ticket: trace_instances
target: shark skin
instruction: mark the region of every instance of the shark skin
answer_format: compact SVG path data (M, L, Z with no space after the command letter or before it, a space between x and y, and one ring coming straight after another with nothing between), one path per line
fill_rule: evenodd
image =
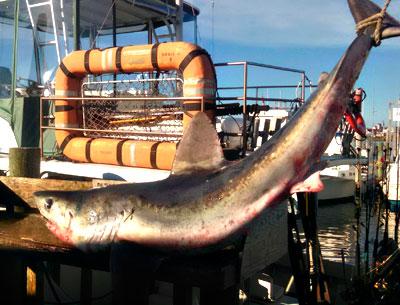
M319 190L321 186L318 176L306 180L313 173L334 134L346 108L349 95L374 43L368 29L355 39L324 82L292 119L267 142L251 155L238 162L224 166L221 150L215 130L205 115L201 113L195 116L185 133L178 148L172 174L167 180L147 183L113 185L103 188L77 192L47 191L35 193L37 205L42 215L48 220L50 229L60 238L79 247L108 244L116 240L125 240L166 251L195 251L199 249L205 251L222 247L231 239L240 235L263 210L287 198L291 191L308 190ZM348 0L353 15L374 14L379 8L369 5L371 11L365 12L367 0L358 1ZM392 21L384 26L384 31L389 28Z

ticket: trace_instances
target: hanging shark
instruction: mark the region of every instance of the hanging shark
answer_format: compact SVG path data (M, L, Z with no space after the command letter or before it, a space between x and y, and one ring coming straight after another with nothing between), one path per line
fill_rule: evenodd
M321 164L321 157L332 138L347 106L349 95L371 50L376 44L372 36L374 24L358 34L330 74L289 122L256 151L240 161L226 165L218 138L214 128L204 113L195 116L181 139L170 177L158 182L113 185L103 188L81 191L43 191L35 193L37 207L48 222L49 229L61 239L77 246L109 244L117 240L125 240L151 247L171 251L185 251L217 247L244 231L262 211L280 202L295 191L319 191L323 187L317 171ZM368 0L348 0L350 8L356 23L380 11L379 7ZM400 35L400 23L387 14L382 25L382 39Z

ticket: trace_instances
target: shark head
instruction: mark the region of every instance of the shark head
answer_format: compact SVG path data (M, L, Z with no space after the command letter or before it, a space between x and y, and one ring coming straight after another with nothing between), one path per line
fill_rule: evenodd
M88 245L101 245L105 240L109 241L114 239L119 225L122 221L125 213L123 210L119 213L111 212L102 206L97 205L94 197L89 200L83 200L84 191L78 191L74 192L66 191L39 191L34 194L36 205L40 212L46 219L49 230L65 243L76 245L84 249Z

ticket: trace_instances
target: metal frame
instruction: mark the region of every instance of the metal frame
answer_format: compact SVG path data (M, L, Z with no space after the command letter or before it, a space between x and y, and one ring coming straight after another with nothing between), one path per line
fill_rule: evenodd
M293 102L293 99L277 98L258 98L258 90L266 88L301 88L301 96L298 102L304 102L305 98L306 80L310 83L310 88L316 88L311 83L307 77L304 70L295 69L259 63L243 61L235 62L217 63L214 67L243 66L243 86L231 87L221 87L216 90L243 90L243 96L225 97L217 97L216 100L223 101L231 100L242 101L243 105L242 109L243 121L242 136L243 134L243 143L247 143L247 126L246 122L248 113L247 112L248 101L257 101L288 102ZM112 101L175 101L184 100L201 101L201 111L204 112L204 97L127 97L124 98L120 97L71 97L67 98L54 96L52 97L42 97L40 103L40 145L43 154L43 132L45 129L77 131L88 132L111 133L120 133L122 131L111 130L103 130L79 128L59 128L43 125L43 101L66 100L71 100L84 102L93 100ZM277 70L300 74L301 78L300 85L282 85L260 86L248 86L248 67L259 67L268 69ZM156 133L133 131L128 130L121 133L143 136L149 135L158 136L178 136L181 134L169 133ZM118 83L142 82L149 81L149 79L132 80L88 82L83 83L82 86L97 83ZM257 97L249 96L248 89L257 89ZM247 150L247 146L243 144L242 151L243 157ZM180 78L171 78L175 80Z
M216 98L219 100L239 100L243 101L243 124L242 129L243 139L242 156L244 156L247 150L246 144L247 142L247 128L246 124L247 118L247 101L257 101L261 99L257 97L248 97L248 89L256 89L263 88L263 86L248 86L248 67L257 67L275 70L285 71L287 72L296 73L301 75L301 102L304 102L305 98L305 83L308 79L306 75L304 70L290 68L278 66L247 61L239 61L237 62L233 62L217 63L213 65L216 67L243 66L243 87L227 87L217 88L217 90L224 90L243 89L243 95L236 97L230 97ZM274 101L291 102L294 100L284 99L280 99L276 98L272 99L268 98L264 98L261 100L268 101Z
M84 97L62 97L52 96L50 97L40 97L40 141L41 155L43 158L43 146L44 142L43 135L44 130L48 129L55 130L77 131L86 132L113 133L119 133L136 135L141 136L166 136L175 137L180 136L183 134L167 133L162 133L160 134L148 132L128 131L104 130L91 129L79 128L60 128L49 126L45 126L43 123L44 116L43 115L43 102L48 101L65 100L78 101L82 102L92 100L115 101L123 102L126 101L158 101L162 102L165 101L201 101L200 111L204 112L205 109L204 104L204 97L141 97L119 98L111 97L107 98L91 97L92 98ZM186 111L181 112L189 115Z
M105 81L91 81L83 82L81 86L82 97L91 97L89 96L83 96L83 95L85 91L84 87L88 85L107 84L111 84L113 85L114 97L115 97L116 88L117 84L135 83L139 83L156 82L161 80L172 81L178 81L182 83L183 85L183 79L177 77L173 78L172 77L168 78L159 79L155 78L141 79L132 79L116 80L116 74L113 75L114 79L115 80ZM86 114L87 113L83 112L83 126L85 126ZM146 96L142 97L140 96L136 96L142 98L146 98ZM96 99L95 95L92 99ZM83 100L82 105L84 105L85 104ZM87 89L85 90L89 90L91 89Z
M14 6L15 4L14 11L14 18L15 16L14 23L13 44L12 65L12 70L11 91L11 95L10 97L12 102L11 105L11 112L13 115L14 111L14 106L16 94L16 84L17 80L16 75L17 68L18 46L18 38L19 22L20 0L16 0ZM12 127L14 123L12 121Z
M53 30L54 39L54 43L56 47L56 50L58 62L59 64L61 60L61 58L58 41L58 36L56 23L54 11L54 8L52 0L40 2L40 3L31 4L30 5L29 0L26 0L26 3L29 16L32 25L32 29L34 32L34 38L35 40L36 38L39 48L41 43L38 39L35 31L37 26L33 18L31 10L33 8L42 7L48 5L50 6L51 17Z
M74 49L75 50L79 50L81 46L80 43L80 0L73 0L73 25L74 25L73 29Z
M98 84L107 84L126 83L145 82L153 82L162 80L171 81L179 81L183 83L183 79L182 79L178 77L169 77L167 78L158 78L138 79L128 79L122 80L102 81L93 81L83 82L81 87L82 89L85 85Z

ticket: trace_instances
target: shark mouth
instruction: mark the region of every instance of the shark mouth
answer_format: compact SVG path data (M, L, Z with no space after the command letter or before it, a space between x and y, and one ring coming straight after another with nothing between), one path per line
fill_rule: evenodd
M47 227L54 235L65 243L69 245L73 245L74 244L71 237L72 237L72 232L70 228L63 228L51 221L48 221L46 224Z

